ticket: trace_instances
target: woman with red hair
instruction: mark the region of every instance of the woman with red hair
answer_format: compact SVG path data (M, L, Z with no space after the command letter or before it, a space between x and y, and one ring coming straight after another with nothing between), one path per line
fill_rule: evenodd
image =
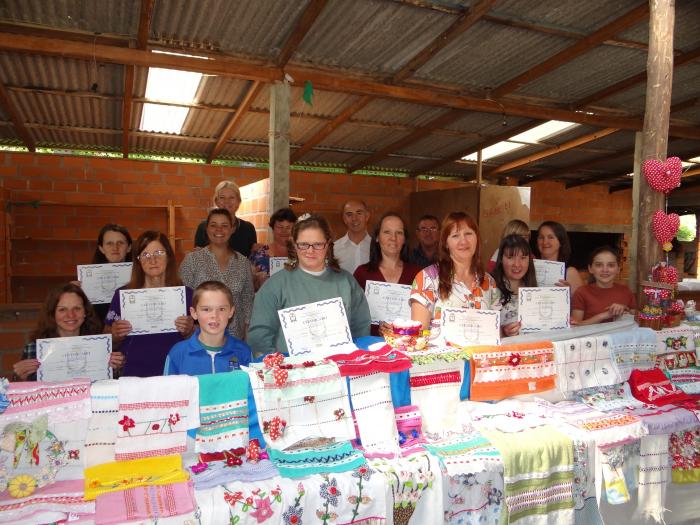
M452 212L443 221L441 227L437 263L422 270L416 276L410 298L412 319L421 322L424 329L430 328L431 319L439 319L443 307L453 307L500 310L500 292L491 276L483 271L481 260L481 243L478 226L472 217L463 212Z

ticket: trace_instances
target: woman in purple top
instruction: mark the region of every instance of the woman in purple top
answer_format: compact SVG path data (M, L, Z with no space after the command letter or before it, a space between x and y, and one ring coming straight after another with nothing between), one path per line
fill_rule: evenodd
M113 347L123 353L125 357L121 375L146 377L158 375L162 375L165 359L173 345L192 334L194 329L193 319L188 315L179 316L174 321L177 332L140 335L131 335L132 325L128 320L122 319L119 298L119 290L183 286L179 277L174 252L167 238L163 233L155 231L145 231L133 244L133 255L134 263L129 283L116 291L113 297L105 322L105 332L113 335ZM186 312L191 307L192 290L186 287Z

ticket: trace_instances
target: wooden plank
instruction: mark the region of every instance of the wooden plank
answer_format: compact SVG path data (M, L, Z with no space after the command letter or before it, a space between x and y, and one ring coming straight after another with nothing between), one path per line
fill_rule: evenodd
M444 31L436 37L410 60L398 71L392 77L393 82L399 82L412 75L417 71L440 51L475 24L481 19L496 2L496 0L480 0L465 13L461 15Z
M123 158L128 158L129 146L129 138L131 122L132 108L132 101L134 86L135 67L131 65L125 66L124 89L124 95L122 105L122 152Z
M303 12L298 19L289 37L282 48L276 61L277 66L282 68L286 65L293 54L301 43L308 32L324 8L328 0L310 0Z
M361 161L352 165L348 170L351 173L364 167L375 163L383 159L392 153L400 150L406 146L419 140L425 137L435 130L451 123L465 116L465 113L459 110L453 110L442 114L425 125L418 128L404 137L390 144Z
M644 2L621 17L613 21L566 49L558 53L527 71L515 77L494 89L491 95L497 98L514 91L521 87L571 61L575 58L587 52L611 37L635 25L647 17L649 10L648 2Z
M351 117L367 105L373 98L365 96L356 100L338 115L325 125L317 132L300 148L290 155L290 163L295 163L316 145L323 141L327 137L339 126L350 119Z
M559 145L548 148L546 150L531 154L526 156L501 165L494 169L486 173L486 177L492 177L509 171L513 169L530 163L562 152L599 139L619 131L617 128L607 128L602 130L582 136Z
M249 87L243 99L239 105L237 110L230 118L219 137L216 143L208 156L207 162L211 163L213 159L217 157L229 139L240 125L243 116L252 103L261 91L264 84L259 81L253 81Z
M0 106L11 122L15 132L20 138L27 149L32 152L36 151L36 146L34 140L26 127L22 118L15 107L2 83L0 83Z
M152 20L155 0L141 0L139 24L137 32L137 38L136 47L139 49L146 49Z

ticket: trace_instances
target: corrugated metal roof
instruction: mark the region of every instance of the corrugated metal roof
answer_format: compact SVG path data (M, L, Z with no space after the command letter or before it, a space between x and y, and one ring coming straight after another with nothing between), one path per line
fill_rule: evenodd
M439 108L385 99L376 98L369 103L364 108L355 114L354 118L361 120L369 120L382 123L391 124L398 124L417 127L428 123L447 111L443 108Z
M432 134L412 144L401 149L397 153L408 155L417 155L424 156L441 157L445 156L447 152L454 151L461 146L465 148L466 140L458 137L448 137Z
M36 141L37 145L47 147L85 148L89 149L116 150L121 147L121 135L120 131L104 133L93 133L86 131L79 131L67 129L61 129L42 127L33 127L29 129Z
M675 0L674 48L681 51L689 51L700 47L700 3L696 0ZM648 24L640 24L632 28L627 30L618 35L620 38L643 42L647 42L648 38L649 28Z
M10 97L25 122L55 125L63 125L79 127L101 127L115 129L121 127L121 118L122 104L120 99L105 99L81 97L75 97L68 95L58 95L29 92L12 92Z
M532 121L532 119L507 115L503 115L488 113L468 112L464 117L446 126L447 129L468 133L479 133L488 136L497 135L521 125L528 121ZM506 125L502 125L505 119ZM533 123L533 128L536 124L537 123Z
M198 141L188 141L168 136L164 134L160 135L148 135L132 134L130 137L130 147L133 152L181 155L192 155L205 156L213 145Z
M369 152L377 151L402 138L407 134L406 132L389 130L378 128L369 129L353 123L348 123L339 127L321 142L320 146L337 147L345 147L349 149L365 150Z

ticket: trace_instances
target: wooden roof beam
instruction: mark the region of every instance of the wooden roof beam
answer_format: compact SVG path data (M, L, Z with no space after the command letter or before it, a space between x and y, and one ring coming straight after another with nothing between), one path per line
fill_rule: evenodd
M351 173L381 160L393 153L400 150L408 145L417 141L425 137L435 130L451 123L463 117L465 113L459 110L453 110L442 114L425 125L418 128L404 137L390 144L361 161L352 165L348 170Z
M440 51L475 24L486 14L491 7L495 4L496 0L479 0L476 4L467 11L459 16L448 28L435 38L398 71L392 76L392 81L396 83L400 82L406 78L411 76L424 65Z
M354 115L367 105L373 99L368 96L364 96L357 99L337 116L327 123L308 140L300 148L290 155L290 163L296 162L315 146L322 142L326 138L339 126L350 119Z
M576 147L599 139L619 131L619 129L613 128L606 128L566 142L562 144L548 148L546 150L531 154L521 158L501 165L485 174L486 177L492 177L512 170L540 159L548 157Z
M129 138L133 105L133 96L135 77L135 65L125 64L124 85L124 94L122 104L122 154L124 158L128 158L129 148ZM141 50L145 50L147 46L155 0L141 0L139 23L137 31L136 47Z
M611 22L590 35L539 64L506 82L493 90L492 96L498 98L510 93L540 77L552 71L594 48L613 36L635 25L648 16L649 12L648 2L644 2L621 17Z
M299 17L289 37L282 48L277 58L276 63L278 67L284 68L324 8L328 0L310 0L303 12Z
M33 153L36 149L36 145L32 136L25 126L22 118L12 102L7 91L2 83L0 83L0 107L10 120L15 132L20 138L27 149Z
M536 175L525 180L521 179L520 183L528 183L543 179L555 179L560 176L578 171L584 170L588 168L626 156L630 156L634 154L634 148L632 147L599 157L554 170L547 171L541 174Z
M264 84L259 81L253 81L243 98L236 111L230 118L208 156L207 162L211 163L213 159L217 157L229 139L240 125L243 116L247 110L263 88Z
M316 89L386 98L432 106L510 115L545 120L551 119L568 121L602 127L616 127L621 129L640 130L643 123L641 118L620 117L528 104L517 104L506 100L498 101L451 93L426 88L390 85L368 75L348 75L336 70L327 70L306 66L289 65L284 69L298 82L311 81ZM115 63L163 67L267 82L284 79L282 70L276 67L223 55L209 55L213 60L202 60L195 58L164 54L154 54L148 51L99 45L89 46L69 41L0 33L0 50L66 57ZM700 138L700 127L670 126L669 135L696 140Z

